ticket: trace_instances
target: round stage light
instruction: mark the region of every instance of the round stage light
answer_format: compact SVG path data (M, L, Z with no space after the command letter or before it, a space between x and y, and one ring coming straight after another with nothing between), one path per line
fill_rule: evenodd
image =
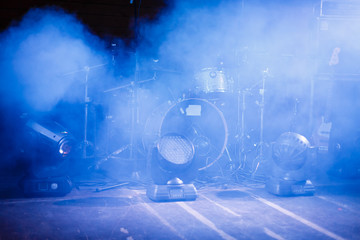
M166 171L180 171L186 169L191 163L194 157L195 149L194 151L194 146L190 140L181 135L175 134L167 134L160 138L157 144L157 151L159 156L158 159L161 168L162 168Z
M185 137L181 135L172 133L163 136L158 140L156 145L153 150L151 161L151 176L154 184L149 185L147 191L147 196L154 201L173 201L196 200L197 195L195 186L190 182L195 179L198 169L194 161L195 149L193 143Z
M66 157L70 155L74 146L74 142L73 140L68 138L69 137L65 137L61 139L58 144L59 152L60 153L62 157Z
M184 137L183 136L171 134L172 135L166 135L160 139L157 145L158 151L161 156L166 160L171 163L177 165L182 165L190 163L194 155L194 147L192 143Z
M266 182L266 189L271 193L281 196L313 195L316 190L309 179L308 181L304 166L306 162L309 151L311 148L309 141L303 136L299 134L291 132L287 132L280 135L280 136L273 145L272 152L273 159L275 164L272 165L271 174Z
M305 164L307 156L307 151L310 146L309 141L303 136L299 134L291 132L287 132L282 134L276 141L273 146L273 150L272 153L274 161L279 167L285 170L296 170L301 168Z

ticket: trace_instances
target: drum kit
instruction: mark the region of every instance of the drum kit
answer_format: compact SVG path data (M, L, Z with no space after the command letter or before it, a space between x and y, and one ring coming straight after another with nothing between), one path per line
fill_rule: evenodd
M190 139L194 144L196 156L199 162L199 171L207 170L217 165L219 159L224 159L226 167L231 172L245 171L253 175L257 172L259 166L264 159L263 123L264 119L265 86L266 80L269 76L269 69L262 71L262 79L252 86L244 88L239 88L238 77L234 74L230 74L224 68L208 67L195 72L192 76L192 87L176 95L172 89L168 89L172 95L171 99L162 99L162 97L146 96L148 92L143 90L143 83L153 83L158 81L157 74L159 70L155 70L151 78L144 80L136 79L127 84L105 90L103 94L114 93L125 90L129 92L128 97L128 119L125 124L117 123L117 127L122 124L122 128L130 130L127 140L120 146L115 146L106 153L106 159L118 157L127 152L126 156L135 166L135 173L139 167L138 158L147 158L154 144L163 136L169 133L178 133ZM247 121L253 121L253 117L247 117L248 98L250 95L252 103L254 98L259 98L255 107L258 121L247 124ZM109 112L107 118L114 122L114 115L119 114L121 119L125 115L124 110L120 113ZM148 106L149 98L162 100L153 106ZM113 143L112 138L108 137L107 141ZM170 74L178 71L166 71ZM114 129L114 123L109 127ZM259 136L253 136L255 131Z

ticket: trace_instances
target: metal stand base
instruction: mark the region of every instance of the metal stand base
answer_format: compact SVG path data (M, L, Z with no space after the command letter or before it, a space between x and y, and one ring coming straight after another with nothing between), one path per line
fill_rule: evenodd
M273 177L271 177L266 183L266 190L271 193L275 195L282 196L301 196L312 195L315 193L315 189L313 185L310 180L297 181L291 180L286 180Z
M169 184L165 185L152 185L148 187L147 192L147 196L153 201L158 202L179 201L192 201L196 200L197 196L197 192L195 186L192 184Z

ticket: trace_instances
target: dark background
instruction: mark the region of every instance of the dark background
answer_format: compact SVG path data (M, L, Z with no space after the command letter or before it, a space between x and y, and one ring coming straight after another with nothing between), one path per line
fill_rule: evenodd
M134 0L131 5L130 0L94 0L90 1L82 0L63 1L53 0L16 0L14 1L1 1L0 6L0 31L6 29L14 21L20 21L23 15L31 8L38 8L48 6L58 6L77 16L84 24L88 25L92 32L101 37L119 37L125 39L131 39L134 35L134 26L135 8L139 6L139 0ZM157 15L168 4L163 0L153 0L149 1L141 1L139 16L141 18L154 19Z

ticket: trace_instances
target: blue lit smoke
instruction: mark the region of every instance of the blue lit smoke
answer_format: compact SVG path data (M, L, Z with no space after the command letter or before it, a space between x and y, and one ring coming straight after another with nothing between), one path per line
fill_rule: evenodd
M4 77L2 79L2 92L6 94L9 99L25 100L25 107L38 111L49 111L66 95L70 95L70 91L78 92L69 88L73 83L80 80L74 77L76 75L66 74L79 70L84 70L84 66L90 66L104 63L104 58L103 53L98 51L102 48L100 39L99 39L89 33L88 29L83 25L72 15L66 13L62 10L53 8L47 9L33 9L28 12L20 23L13 24L9 29L2 33L0 39L3 50L1 56L1 71ZM80 96L70 96L77 99Z
M286 4L282 1L256 2L244 1L201 1L197 3L190 1L176 2L156 23L146 24L142 27L144 37L147 41L145 47L157 48L160 61L178 64L186 70L198 70L204 67L210 67L219 64L220 58L225 58L228 64L240 64L242 54L248 49L253 57L252 61L259 65L260 70L265 64L269 67L279 67L279 57L285 56L305 55L312 51L310 44L311 25L312 5L290 3ZM300 68L291 74L295 75L301 73ZM302 14L302 19L298 18L296 14Z
M168 69L181 72L181 76L168 74L162 84L179 91L172 95L178 97L185 96L199 84L193 76L203 68L223 69L236 83L233 89L226 89L231 96L231 90L248 90L246 131L256 132L255 141L259 141L260 122L259 118L260 100L259 90L261 89L262 73L265 69L269 69L270 75L266 81L264 131L265 141L272 142L284 131L294 131L311 138L317 123L311 121L316 121L326 111L322 102L329 98L328 83L317 79L317 73L324 71L330 79L335 72L341 76L336 79L339 86L336 90L342 97L332 99L333 106L340 106L332 109L334 120L349 118L358 121L359 115L356 111L359 101L356 93L346 89L345 84L340 83L342 79L341 74L359 74L360 70L358 63L359 57L359 21L350 18L349 22L337 20L320 23L320 32L317 17L319 13L319 2L311 0L303 1L260 0L247 1L171 1L170 6L156 22L141 24L141 32L143 40L140 48L153 50L153 54L160 58L158 63ZM333 68L328 65L331 54L335 47L341 47L343 51L340 57L341 62ZM235 105L220 109L228 112L225 117L229 125L238 120ZM356 124L350 123L349 132L358 136ZM315 90L312 96L311 82L315 80ZM350 88L357 89L356 84L347 82ZM234 134L234 128L230 128L230 135Z
M89 30L75 16L55 7L39 9L31 9L20 22L15 22L6 30L0 34L0 45L2 49L0 56L0 68L1 76L0 89L1 101L0 108L2 112L0 127L2 133L0 141L1 145L0 149L3 159L1 166L16 165L19 157L23 151L24 143L29 140L25 134L25 115L35 119L45 117L66 125L67 130L76 135L77 139L81 139L83 133L85 86L86 71L88 67L89 96L92 101L95 96L93 89L101 90L112 78L112 74L108 69L110 64L106 65L110 59L105 49L104 43L97 37L91 34Z
M297 120L299 125L307 129L310 97L309 85L316 69L316 60L329 58L331 51L319 56L316 47L316 24L313 11L315 6L313 0L301 1L239 1L233 0L228 1L212 0L208 1L169 1L169 8L164 10L157 20L150 22L140 19L139 23L140 35L138 45L140 81L151 78L155 70L157 78L146 83L137 85L141 128L153 110L161 108L163 114L170 105L159 106L167 102L187 97L198 83L194 78L194 74L205 68L223 69L236 83L233 89L226 89L228 95L244 89L249 91L248 107L249 122L254 123L246 129L259 131L259 88L261 88L262 72L268 67L271 75L266 84L265 127L269 141L276 139L282 132L290 130L292 114L295 107L300 116ZM101 104L108 100L113 110L109 114L122 119L115 123L120 130L115 138L129 131L131 108L130 89L126 87L103 94L103 90L124 86L134 79L134 55L132 51L125 52L119 39L120 49L116 49L117 58L115 68L102 40L90 33L88 29L73 16L57 8L31 9L19 23L15 23L0 35L0 44L3 49L0 54L1 89L1 107L8 113L19 115L23 112L49 112L61 102L75 103L72 109L67 109L72 115L57 114L77 131L79 138L82 134L85 68L90 67L89 78L92 97ZM238 122L236 108L232 105L219 110L224 111L229 125ZM341 40L347 47L359 49L358 45L359 33L354 30L355 34L346 33L346 41ZM2 119L7 123L3 126L11 135L16 127L5 114ZM341 26L330 33L334 36L344 33ZM315 94L320 98L326 96L328 92L321 90ZM69 117L76 118L76 122L69 122ZM90 68L106 63L105 67ZM127 79L122 79L119 75L126 75ZM106 136L99 136L107 142ZM124 72L116 72L118 67ZM304 134L305 130L301 129L299 133ZM142 139L141 133L136 138ZM119 147L125 142L119 142Z
M272 94L282 97L286 104L291 105L289 98L294 102L296 98L305 97L309 101L309 87L311 77L314 73L315 40L313 34L314 20L313 11L314 5L312 1L308 1L301 3L294 1L238 1L183 1L174 3L156 22L142 25L141 30L142 37L146 40L142 47L146 49L155 49L155 53L159 59L159 64L163 64L169 69L182 71L183 77L182 81L175 80L178 76L168 77L165 84L172 84L173 88L184 92L198 84L194 78L194 74L204 68L224 69L228 77L235 81L235 86L227 91L235 91L252 88L252 94L258 95L257 89L261 88L262 72L268 68L272 76L267 83L266 101L270 101L266 109L276 120L270 122L275 122L285 129L280 129L275 126L268 127L277 130L271 138L275 139L283 130L289 130L290 119L284 119L283 113L291 117L292 106L276 106L271 100ZM229 121L236 118L236 112L234 112ZM280 125L279 122L289 121ZM259 108L255 104L252 108ZM181 97L181 92L176 94Z

